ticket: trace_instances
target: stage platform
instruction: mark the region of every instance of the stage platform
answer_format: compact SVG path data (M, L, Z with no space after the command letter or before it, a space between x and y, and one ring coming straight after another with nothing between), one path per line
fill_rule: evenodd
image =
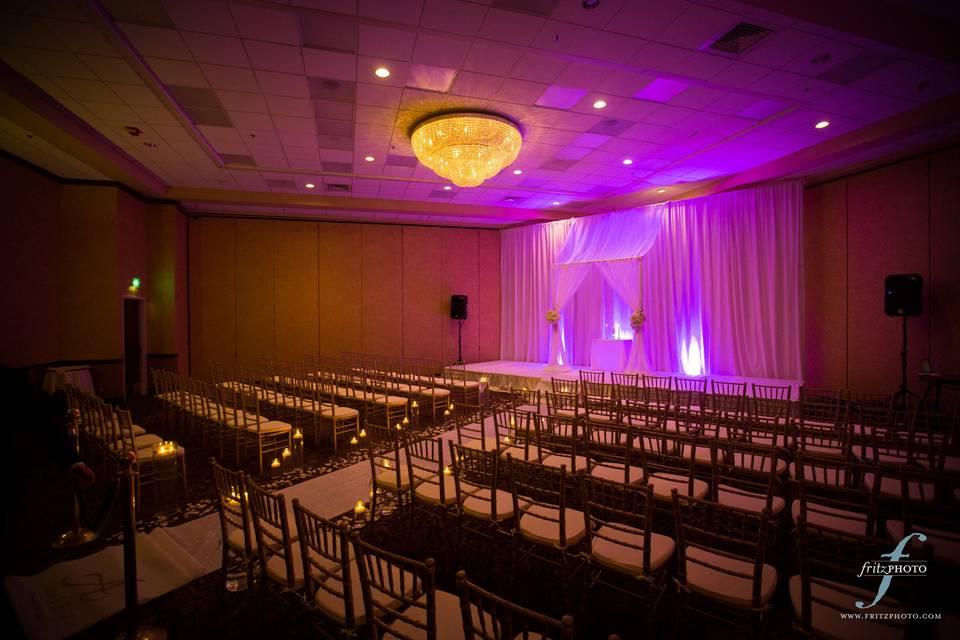
M560 370L548 369L545 363L499 360L466 364L465 369L479 377L484 375L491 390L508 390L512 387L519 388L551 390L551 377L569 380L579 380L579 370L590 370L590 367L572 366ZM705 376L687 376L683 374L659 372L648 372L648 375L664 376L669 375L679 378L700 378L728 382L747 382L748 395L752 390L752 384L765 385L790 385L792 389L791 398L795 400L799 398L799 389L803 381L734 376L709 375Z

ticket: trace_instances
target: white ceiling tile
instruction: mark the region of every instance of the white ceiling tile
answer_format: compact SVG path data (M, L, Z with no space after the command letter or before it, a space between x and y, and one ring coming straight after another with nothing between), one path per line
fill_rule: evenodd
M523 104L532 104L546 89L548 85L541 83L527 81L515 79L506 79L496 93L496 99L508 102Z
M396 109L400 104L402 89L398 87L362 82L356 84L356 100L358 105L369 105L387 107Z
M253 71L248 68L207 64L201 64L201 69L213 89L219 89L235 91L260 92L260 86Z
M81 62L76 54L70 52L38 49L20 48L16 52L40 72L48 76L54 76L81 79L97 80L97 75Z
M633 37L604 31L597 34L584 48L576 53L589 58L613 62L619 64L626 64L647 42Z
M140 117L128 106L124 104L112 104L100 102L85 102L81 101L84 106L102 120L109 122L123 122L131 124L136 124L140 122Z
M142 56L164 58L174 60L194 60L178 30L141 25L121 23L120 27Z
M235 111L229 111L230 119L238 130L269 130L273 129L273 122L271 117L266 114Z
M264 70L298 74L304 74L304 67L300 47L282 44L270 43L248 40L244 40L243 45L253 68Z
M183 32L182 36L194 58L199 62L245 67L249 67L249 62L240 39L216 35L187 32Z
M273 116L274 123L275 127L278 132L316 134L316 122L314 118L302 118L287 116Z
M356 56L356 67L357 79L361 81L368 81L386 85L402 87L406 85L406 78L409 71L410 63L382 58L362 56ZM381 67L386 67L390 72L390 76L386 78L380 78L375 75L375 70Z
M494 8L490 8L487 13L478 35L484 38L521 45L530 45L546 21L545 19L530 15Z
M263 93L273 95L306 98L310 97L306 76L302 75L269 71L261 71L257 70L255 74Z
M284 44L301 45L301 40L298 21L295 13L249 5L231 4L230 9L240 36L244 38Z
M569 61L552 56L529 53L525 53L518 61L510 73L510 77L534 81L550 83L555 81L562 71L569 65Z
M230 36L238 35L232 17L228 8L226 2L202 0L163 0L167 12L176 27L183 30Z
M794 59L780 67L784 70L809 76L817 76L847 61L863 52L864 48L836 40L823 39L816 45L807 51L800 54Z
M502 77L481 74L465 71L461 71L457 75L453 85L450 90L451 94L480 98L493 98L504 81Z
M597 28L603 28L617 13L628 0L604 0L591 9L585 10L582 4L582 0L559 0L554 7L550 15L554 19Z
M476 35L482 23L488 7L459 0L426 0L420 24L424 28L462 35Z
M156 107L162 107L162 104L152 90L142 85L116 84L111 83L109 87L127 104L133 106Z
M823 43L823 39L817 36L794 29L784 29L772 32L757 44L740 56L742 61L774 68L778 68L795 59L806 52L818 47Z
M353 120L355 107L352 103L315 99L312 102L314 115L318 118L324 119L347 120ZM360 109L359 105L356 109Z
M80 54L80 59L102 80L109 82L113 82L132 85L143 85L143 80L126 61L120 58L94 55Z
M771 72L769 68L743 62L734 62L729 66L721 71L710 80L714 83L738 88L751 88L755 82L767 75Z
M147 62L163 83L170 85L207 88L209 85L199 66L195 63L189 62L156 58L148 58Z
M358 0L358 7L359 15L385 21L414 25L419 24L423 4L422 0Z
M73 52L109 56L115 56L119 55L117 51L93 24L70 21L47 20L46 25L67 48Z
M561 86L574 87L586 89L593 89L595 88L614 73L614 69L604 66L581 62L575 62L568 65L553 82Z
M586 93L585 89L574 88L552 85L547 88L538 98L535 102L535 105L560 109L569 109L579 102Z
M71 78L52 78L71 98L81 101L86 105L86 101L95 102L119 104L123 104L122 100L110 89L108 85L100 81L94 80L86 80Z
M523 53L519 48L494 45L477 41L473 45L462 67L465 70L492 75L507 76Z
M657 34L653 39L675 45L692 49L698 49L708 44L731 29L739 23L741 18L739 14L697 4L690 4L681 15L676 18L667 28Z
M588 50L589 46L601 32L598 30L574 24L552 20L546 20L533 41L533 46L547 51L570 54L579 54L583 51Z
M274 95L266 95L265 99L272 115L277 115L294 116L308 118L314 116L313 105L311 99L289 97Z
M456 70L445 68L419 64L411 64L409 70L407 77L407 86L430 91L441 92L446 92L451 86L456 75Z
M386 58L405 61L409 61L412 55L416 34L412 31L363 24L359 25L358 49L359 54L373 57Z
M229 111L239 111L259 113L270 113L263 96L257 93L219 90L216 93L223 107Z
M671 24L687 9L690 3L683 0L659 0L655 2L627 2L616 15L611 18L605 26L606 30L643 38L653 39Z
M458 69L462 66L470 50L471 43L468 39L421 33L417 37L412 59L414 63Z
M355 56L350 54L304 47L302 53L306 75L314 77L333 78L333 79L353 81L357 80L357 61Z

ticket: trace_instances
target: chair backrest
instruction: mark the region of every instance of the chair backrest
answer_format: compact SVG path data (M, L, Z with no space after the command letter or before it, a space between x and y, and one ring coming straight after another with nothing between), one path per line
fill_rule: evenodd
M467 580L466 573L461 569L456 575L457 586L460 598L464 635L465 640L538 640L542 638L554 638L558 640L572 640L574 636L574 627L572 615L564 615L560 620L532 611L494 594Z
M751 607L757 610L761 605L761 592L763 569L768 543L773 540L774 526L770 518L770 511L764 508L760 513L719 504L715 502L682 496L674 489L673 496L673 505L678 556L678 579L682 585L686 585L687 562L698 564L718 573L735 576L752 582ZM715 563L699 554L692 558L687 552L690 547L716 552L723 558L733 556L752 563L752 569L749 573L732 569L724 562Z
M343 522L338 523L319 516L301 505L298 498L292 500L304 570L304 580L307 603L314 602L319 591L324 591L343 603L343 627L348 630L356 628L356 608L360 604L354 602L354 589L348 541L347 525Z
M611 372L611 384L619 386L640 387L640 374L636 373L616 372Z
M479 487L489 491L476 495L477 499L489 503L491 517L491 521L496 521L497 507L497 499L500 469L500 457L496 452L464 447L450 441L450 459L458 498L466 496L468 487Z
M747 382L735 382L711 380L711 393L715 394L734 395L746 396L747 386Z
M665 412L669 410L673 403L673 376L653 376L642 374L642 383L645 402L651 410Z
M424 637L428 640L437 640L435 573L435 561L429 557L423 563L387 551L362 540L357 531L350 535L361 581L366 618L373 629L373 638L389 631L389 636L407 640L417 640ZM397 622L402 622L410 631L397 630Z
M582 422L583 428L585 445L583 450L588 462L589 470L598 465L612 465L623 468L623 475L622 482L629 483L638 478L631 478L631 463L633 459L633 430L628 426L611 422L599 422L587 419Z
M792 387L789 385L764 385L752 383L752 397L770 400L787 401L792 401Z
M483 450L493 449L491 440L487 437L486 428L490 412L484 407L478 404L458 402L454 404L454 421L458 445L466 446L470 445Z
M392 482L392 489L398 489L404 486L402 480L404 460L402 454L405 444L403 431L369 423L364 426L367 435L365 439L368 453L368 458L371 469L371 477L374 484L383 489L378 480L384 478L389 478ZM391 486L390 482L385 486Z
M578 380L571 380L551 377L551 388L554 393L570 394L579 395L579 385Z
M765 508L773 511L773 498L783 494L780 478L780 454L781 450L771 445L758 445L742 442L726 440L719 440L714 443L717 453L714 457L712 466L713 480L711 484L714 500L719 501L719 492L745 493L766 496Z
M687 479L687 493L692 496L694 489L694 481L697 476L698 452L706 451L711 452L711 443L696 435L643 428L635 429L636 437L634 443L639 451L645 484L653 473L663 472L686 475ZM705 468L704 473L709 475L709 468Z
M252 516L261 565L265 566L270 556L279 556L285 564L286 589L294 589L296 585L295 579L293 541L290 531L284 496L267 491L250 479L246 477L248 499Z
M515 516L545 521L557 526L559 530L559 548L567 548L566 523L565 513L570 499L577 500L579 496L572 489L573 476L568 473L566 465L556 468L533 462L527 462L515 459L508 455L506 459L508 470L508 480L512 496ZM546 509L537 509L532 507L546 507Z
M501 409L493 411L494 424L496 435L496 440L500 448L513 447L524 449L523 459L530 459L531 450L534 458L539 456L539 450L538 433L534 421L534 416L528 412L519 411L515 409Z
M406 438L405 454L409 478L418 478L416 482L438 486L439 505L446 505L446 487L445 476L452 473L452 469L446 465L444 451L444 439L439 438ZM411 492L415 489L413 481L411 483Z
M227 545L227 539L233 530L242 530L245 552L248 557L252 555L254 534L251 530L247 488L243 471L234 471L226 468L217 463L215 458L211 457L210 462L216 488L218 510L222 536L222 544Z
M585 516L586 544L588 554L592 552L593 544L599 540L641 551L643 560L643 575L650 575L654 505L653 489L650 485L626 484L582 474L579 478L581 502ZM639 532L642 536L642 547L630 541Z
M818 525L840 527L852 530L855 519L862 535L874 535L877 527L880 485L878 471L875 465L858 464L849 459L832 456L809 455L803 451L797 451L794 456L791 493L795 496L796 504L794 508L797 514ZM868 489L866 481L871 476L874 480Z

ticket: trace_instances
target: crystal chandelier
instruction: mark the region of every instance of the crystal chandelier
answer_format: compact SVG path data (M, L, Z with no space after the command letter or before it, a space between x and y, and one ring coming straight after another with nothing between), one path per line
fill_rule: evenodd
M508 120L489 114L467 112L442 115L427 119L416 126L411 136L411 143L415 154L419 161L442 177L461 187L474 187L497 174L516 160L522 144L522 137L517 127Z

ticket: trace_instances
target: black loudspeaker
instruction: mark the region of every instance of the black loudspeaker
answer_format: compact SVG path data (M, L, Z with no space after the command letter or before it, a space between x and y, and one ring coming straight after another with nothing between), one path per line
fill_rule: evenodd
M886 316L919 316L922 312L922 297L923 279L921 274L898 274L888 275L885 279L885 286L884 309Z
M450 319L464 320L467 319L467 305L468 299L466 295L452 295L450 302Z

